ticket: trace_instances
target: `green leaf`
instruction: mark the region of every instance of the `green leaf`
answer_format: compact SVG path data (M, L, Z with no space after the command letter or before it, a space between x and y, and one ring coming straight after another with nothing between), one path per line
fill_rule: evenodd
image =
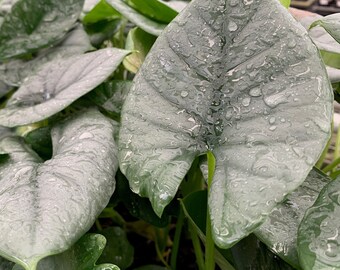
M117 126L98 112L94 110L89 110L55 126L51 131L53 144L53 158L44 162L17 137L5 137L0 142L0 147L10 154L10 159L5 163L0 164L1 183L0 202L1 208L0 221L0 229L2 233L2 239L0 243L0 255L22 265L28 270L34 270L39 260L47 256L62 252L71 247L92 225L95 219L107 204L113 192L115 185L114 176L117 169L117 149L114 142L113 135Z
M209 195L209 205L215 242L221 247L228 248L259 226L275 206L302 183L321 153L330 135L330 123L332 118L333 96L322 61L315 46L301 27L278 2L269 0L240 2L226 1L224 6L215 1L195 0L167 27L163 35L158 38L137 75L123 107L119 139L120 149L119 156L121 169L128 179L133 191L150 199L156 213L160 216L165 206L173 199L182 180L196 157L211 150L216 159L215 173Z
M5 16L3 22L0 27L0 60L7 59L12 57L26 54L60 41L63 37L74 25L81 12L85 0L61 0L57 1L49 0L18 0L13 6L10 13Z
M313 205L317 198L321 190L330 180L326 175L314 168L300 187L287 196L286 200L274 208L264 224L259 227L254 233L275 253L290 264L299 270L300 266L297 251L297 237L298 227L307 209Z
M320 26L324 28L339 44L340 42L340 15L338 14L333 14L331 15L325 16L325 17L319 20L313 22L310 26L310 28L313 28L317 26Z
M133 263L134 255L134 249L132 245L128 242L127 236L124 230L119 227L111 227L99 232L104 235L107 241L107 244L101 256L98 261L100 263L109 262L114 264L118 266L122 270L126 269Z
M12 270L14 266L14 263L9 261L5 259L0 257L0 270Z
M119 18L121 18L121 15L110 5L104 0L100 0L90 12L86 14L86 15L82 20L84 24L91 24L96 23L103 20L107 20L110 21Z
M24 60L15 60L4 63L0 66L0 80L4 81L6 84L14 86L20 86L25 78L37 72L41 67L44 64L51 61L55 61L58 59L64 58L79 54L82 54L92 49L89 38L84 30L82 26L79 26L70 31L61 42L54 47L49 48L41 50L38 52L36 57L31 60L26 61Z
M340 268L340 237L338 232L340 231L340 199L339 195L340 185L340 178L338 178L324 187L316 201L311 208L308 209L300 225L298 233L298 247L299 257L302 267L307 270L330 269L335 270Z
M167 5L158 0L147 0L143 1L137 0L125 0L126 3L142 14L148 17L153 20L166 24L170 22L177 16L178 12L173 9Z
M145 58L155 41L157 37L151 35L139 28L135 28L130 30L126 40L125 47L126 50L135 51L126 57L123 62L125 68L133 73L137 73Z
M50 127L42 127L34 130L28 133L24 138L26 143L30 145L30 146L42 159L46 160L51 158L52 156L52 148L51 131Z
M97 270L101 269L106 270L120 270L117 266L110 264L95 265L103 251L106 243L105 237L99 234L86 234L71 248L64 252L60 254L53 256L48 257L40 261L38 265L38 270Z
M285 8L289 8L290 6L291 1L289 0L280 0L280 2Z
M0 111L0 125L12 127L14 126L25 125L43 120L62 110L76 100L93 89L107 78L116 69L123 59L129 53L128 51L112 48L107 48L94 52L53 61L43 66L36 75L29 77L13 95L8 101L6 107Z
M167 24L164 24L156 22L144 16L121 0L106 0L110 5L129 20L148 33L156 36L160 35L162 31L163 31Z

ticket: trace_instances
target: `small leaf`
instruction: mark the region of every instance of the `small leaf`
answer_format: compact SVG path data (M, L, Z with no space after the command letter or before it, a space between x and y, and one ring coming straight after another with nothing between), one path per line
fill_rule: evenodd
M84 24L92 24L104 20L110 21L119 18L121 18L121 15L110 5L104 0L100 0L90 12L86 14L86 15L82 20Z
M56 1L50 0L18 0L12 7L11 12L6 15L3 22L0 27L0 60L7 59L12 57L26 54L55 43L63 38L63 37L74 25L81 12L84 0L60 0Z
M173 9L162 2L158 0L149 0L145 1L135 0L125 0L126 3L142 14L152 19L161 23L165 23L165 24L170 22L177 16L178 12L174 10Z
M241 1L217 1L195 0L171 22L155 43L136 76L123 107L119 141L120 170L125 174L133 191L150 200L156 213L161 216L164 208L175 196L179 186L195 158L211 151L216 158L216 168L209 195L209 209L211 216L214 239L218 246L228 248L262 224L275 206L302 183L317 160L329 138L333 107L333 93L322 61L316 48L305 31L277 1L267 0Z
M330 269L335 270L340 269L340 237L339 233L340 229L340 178L338 178L324 187L316 201L312 207L308 209L300 225L298 233L298 246L299 258L303 269L308 270Z
M100 263L108 262L116 265L122 270L126 269L133 263L134 255L134 249L132 245L128 242L127 236L124 230L119 227L111 227L99 232L106 238L107 242L102 254L98 261Z
M156 36L160 35L166 26L166 24L159 23L152 20L139 13L139 12L132 8L123 1L121 0L106 0L110 5L129 20L148 33Z
M64 251L72 246L92 225L95 219L107 204L113 192L115 185L114 178L117 168L117 150L113 137L117 125L95 110L89 110L57 125L51 130L53 145L53 157L44 163L20 138L11 136L3 138L0 142L0 147L10 154L10 159L4 163L0 163L1 184L0 195L0 230L2 234L0 245L0 255L22 265L28 270L34 270L38 261L44 257Z
M64 58L79 54L82 54L92 49L89 38L83 29L81 25L71 30L60 43L53 47L41 50L38 52L36 57L31 60L26 61L22 60L15 60L4 63L0 65L0 80L2 80L7 84L13 86L20 86L25 78L36 73L39 68L44 64L51 61L55 61L58 59Z
M86 234L74 245L66 251L60 254L48 257L44 259L39 262L37 270L97 270L101 269L106 270L120 270L117 266L110 264L95 265L97 261L102 253L106 243L107 243L105 237L99 234Z
M321 19L314 22L310 25L310 29L317 26L320 26L324 28L339 44L340 42L340 15L338 14L334 14L326 16L325 17Z
M125 47L126 50L135 51L124 59L123 63L126 69L133 73L137 73L145 58L155 41L157 37L151 35L139 28L135 28L130 30L126 40Z
M291 1L289 0L280 0L280 2L285 8L289 8Z
M93 89L107 78L116 69L123 59L129 53L128 51L112 48L108 48L89 53L51 62L43 66L36 75L29 77L8 101L6 107L0 111L0 125L11 127L16 126L29 124L43 120L62 110L79 98Z
M267 219L265 223L258 228L255 233L272 251L290 264L299 270L300 266L297 251L297 237L298 227L307 209L313 205L321 190L330 180L327 176L315 169L313 169L309 174L304 182L297 189L287 196L286 200L274 208L272 212Z

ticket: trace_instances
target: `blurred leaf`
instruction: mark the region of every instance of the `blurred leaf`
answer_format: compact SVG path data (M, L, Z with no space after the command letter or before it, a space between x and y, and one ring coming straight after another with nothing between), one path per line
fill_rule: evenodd
M15 264L15 263L9 261L1 257L0 258L0 270L12 270Z
M55 43L61 40L68 31L73 28L75 23L78 18L85 0L60 0L56 1L50 0L18 0L13 6L10 13L6 14L3 22L0 27L0 60L7 59L12 57L26 54Z
M327 73L329 78L331 82L331 83L335 83L340 82L340 69L330 67L326 66Z
M145 58L155 41L157 37L151 35L139 28L134 28L129 31L125 45L125 49L128 50L133 51L133 53L127 56L123 61L124 67L128 70L133 73L137 73Z
M315 21L310 25L310 29L311 29L317 26L320 26L324 28L339 44L340 42L340 14L338 13L336 14L334 14L326 16L319 20Z
M70 31L61 42L53 47L48 48L40 50L34 58L30 60L14 60L1 64L0 65L0 80L3 80L6 84L14 86L20 86L25 78L36 73L39 68L44 64L51 61L55 61L58 59L64 58L79 54L82 54L92 49L89 38L81 25L79 25Z
M280 2L284 7L289 8L291 1L292 0L280 0Z
M297 239L298 227L307 209L313 205L321 190L331 179L317 169L313 169L309 174L303 184L290 194L287 196L286 200L277 206L268 217L265 223L258 228L255 233L259 238L262 241L276 254L299 270L300 267L297 250Z
M99 22L104 20L109 21L111 21L115 19L121 18L121 15L110 5L104 0L100 0L90 12L86 14L86 15L82 20L84 24L91 24Z
M186 1L177 1L171 0L173 1L162 1L163 3L179 13L188 5L188 2Z
M107 48L89 53L75 56L50 62L46 64L33 76L29 77L13 95L7 102L6 107L0 110L0 125L12 127L15 126L31 124L45 119L61 111L73 102L93 89L107 79L118 66L129 52L127 51L114 48Z
M156 36L160 35L162 31L163 31L167 24L164 24L158 23L144 16L121 0L107 0L107 4L108 3L115 9L129 20L148 33Z
M162 2L157 0L143 0L145 1L137 0L125 0L126 3L142 14L148 17L153 20L166 24L170 22L177 16L178 12Z
M91 24L85 25L85 28L90 37L91 43L94 46L99 48L105 40L110 40L117 33L121 26L122 20L120 19L113 19L113 20L106 21L108 20L104 20Z
M319 270L330 269L335 270L340 269L340 186L340 176L336 180L332 181L323 188L313 206L308 209L300 225L298 232L298 250L301 266L306 270Z
M118 266L122 270L126 269L133 263L134 255L134 248L129 242L126 235L125 231L119 227L111 227L99 232L106 238L107 242L102 254L97 263L102 263L107 262L112 263Z
M97 234L86 234L71 248L64 252L60 254L48 257L39 262L37 270L101 270L121 270L116 266L111 264L95 265L97 261L102 253L107 242L104 236Z

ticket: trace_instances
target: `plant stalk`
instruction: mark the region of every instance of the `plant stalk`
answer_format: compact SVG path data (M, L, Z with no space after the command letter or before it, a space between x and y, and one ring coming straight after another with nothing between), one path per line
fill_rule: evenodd
M177 269L177 258L179 249L180 241L181 234L184 223L184 214L181 206L179 216L176 225L176 229L174 237L173 246L172 250L171 255L170 263L171 269Z
M206 238L205 259L205 269L208 270L215 270L214 251L215 247L212 235L211 220L210 215L209 208L207 205L207 209L206 230ZM215 158L212 152L210 150L207 154L208 168L208 195L209 195L213 177L214 176L215 168Z

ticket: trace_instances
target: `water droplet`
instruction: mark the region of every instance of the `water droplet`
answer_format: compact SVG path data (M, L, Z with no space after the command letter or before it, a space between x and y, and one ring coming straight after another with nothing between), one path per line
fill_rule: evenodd
M245 0L243 1L244 5L247 5L245 6L252 4L253 2L253 0Z
M274 124L276 120L276 118L275 117L271 117L269 120L270 125L271 124Z
M295 47L296 45L296 41L293 39L289 41L287 45L288 45L288 48L292 48L291 49Z
M237 24L233 21L229 21L229 23L228 27L229 31L233 32L237 30L238 28Z
M188 96L188 92L186 91L182 91L181 93L181 97L183 97L183 98Z
M253 97L258 97L262 95L260 87L257 87L253 88L249 91L249 95Z
M274 126L270 126L269 129L271 131L272 131L276 130L277 126L273 125Z
M250 105L251 100L250 97L245 97L242 101L242 105L246 107Z
M86 132L82 133L79 137L79 139L84 139L93 138L93 134L89 132Z

